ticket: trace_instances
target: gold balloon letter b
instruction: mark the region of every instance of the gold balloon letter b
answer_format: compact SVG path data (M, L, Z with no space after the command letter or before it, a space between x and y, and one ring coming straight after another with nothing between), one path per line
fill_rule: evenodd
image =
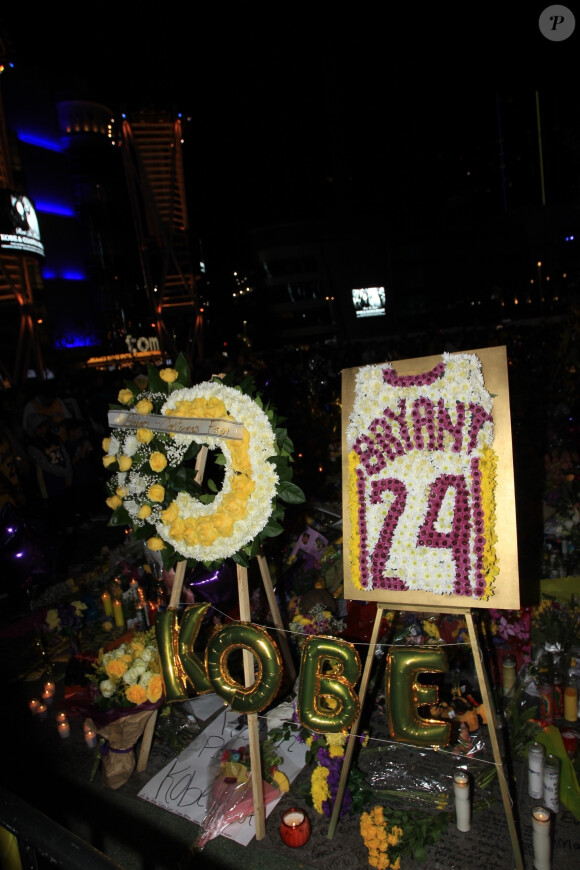
M417 682L418 673L435 673L448 671L447 656L443 650L424 647L396 647L392 647L387 657L386 670L386 700L389 728L392 736L399 741L422 746L444 746L448 744L450 733L450 723L425 718L419 715L417 707L436 703L438 696L437 688L433 686L426 686Z

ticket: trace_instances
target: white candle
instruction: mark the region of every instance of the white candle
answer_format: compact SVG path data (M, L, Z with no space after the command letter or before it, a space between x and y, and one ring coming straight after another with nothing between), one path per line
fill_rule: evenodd
M95 748L97 743L97 738L96 731L92 730L93 729L88 729L85 733L85 741L88 748Z
M53 700L53 692L49 691L50 690L45 689L42 694L42 700L46 706L52 704Z
M55 717L57 722L58 723L67 721L67 718L66 713L62 712L58 712Z
M459 770L454 773L453 782L455 800L456 818L457 829L462 832L469 832L471 827L470 818L471 814L470 799L470 791L469 778L466 772L462 770Z
M291 826L296 826L300 824L304 821L304 813L295 810L284 814L283 818L286 825Z
M68 738L70 735L70 726L68 720L65 718L64 720L57 722L57 729L59 734L61 738Z
M31 712L33 715L37 714L39 710L40 704L41 703L39 699L34 698L29 701L29 708Z
M533 838L533 865L536 870L550 870L550 811L544 807L536 806L532 812Z
M52 680L47 680L44 685L44 696L48 696L52 697L55 692L55 684Z
M46 719L48 710L47 705L44 703L40 703L36 715L41 719Z

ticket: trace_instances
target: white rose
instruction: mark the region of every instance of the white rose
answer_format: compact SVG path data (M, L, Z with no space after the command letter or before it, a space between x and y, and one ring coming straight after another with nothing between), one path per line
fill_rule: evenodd
M123 675L123 681L128 685L134 685L138 680L139 675L136 671L134 667L130 667L132 668L127 669Z
M115 691L115 684L110 680L108 679L103 681L99 684L99 688L101 693L103 697L108 698L112 697Z

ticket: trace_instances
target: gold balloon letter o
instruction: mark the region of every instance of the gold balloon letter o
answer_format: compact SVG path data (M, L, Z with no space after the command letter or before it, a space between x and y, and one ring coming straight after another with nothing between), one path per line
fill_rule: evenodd
M249 623L231 623L215 633L208 643L206 651L206 669L214 690L230 704L232 710L242 713L256 713L265 709L274 699L279 688L282 675L282 660L276 645L264 629ZM236 649L248 649L257 660L257 671L255 681L247 688L232 677L228 665L229 656Z

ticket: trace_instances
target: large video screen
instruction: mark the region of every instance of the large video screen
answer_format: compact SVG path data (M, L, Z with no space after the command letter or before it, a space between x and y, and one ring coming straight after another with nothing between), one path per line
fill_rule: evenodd
M41 241L40 231L36 211L29 197L3 189L0 193L0 249L17 251L44 257L44 247Z
M384 315L385 313L386 300L384 287L365 287L367 288L352 289L352 299L355 312L357 318Z

